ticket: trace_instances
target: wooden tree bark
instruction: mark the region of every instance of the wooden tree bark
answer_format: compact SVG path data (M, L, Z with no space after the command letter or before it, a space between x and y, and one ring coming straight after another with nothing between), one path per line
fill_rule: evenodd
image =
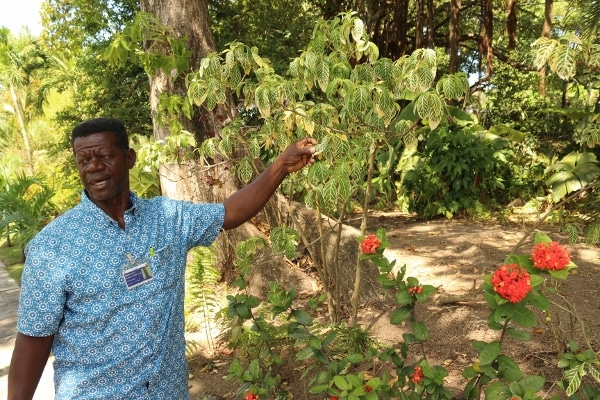
M434 0L427 0L427 48L433 49L435 44L434 43L435 28L434 25Z
M510 51L514 50L516 48L517 40L517 0L509 0L508 3L507 29L508 43L507 50Z
M461 0L451 0L450 3L449 34L449 47L450 51L449 68L449 73L454 73L458 72L459 59L458 55L458 51L460 32L460 20Z
M486 74L488 79L491 79L492 74L493 70L493 0L482 0L483 33L482 38L482 47L483 53L486 58Z
M418 49L424 47L424 26L423 19L424 15L423 10L423 0L416 0L416 5L415 9L416 17L416 23L415 44L415 48Z
M178 38L187 37L187 48L192 52L190 63L192 70L198 69L202 58L216 49L210 26L207 0L188 1L184 0L141 0L141 10L150 13L169 29L171 34ZM160 167L160 179L162 194L171 198L199 202L221 202L238 189L238 184L225 165L208 170L192 162L180 165L174 163ZM179 75L177 70L167 74L158 69L150 78L150 100L155 140L163 140L171 134L169 128L158 120L160 95L164 93L186 96L186 89L184 77ZM221 233L217 241L218 253L217 262L225 280L231 281L236 274L233 262L235 255L235 245L241 240L247 238L249 234L244 227ZM191 121L182 115L179 119L185 130L193 133L198 143L217 134L220 128L218 121L217 110L195 109L196 115ZM204 180L205 175L221 176L221 184L212 186Z

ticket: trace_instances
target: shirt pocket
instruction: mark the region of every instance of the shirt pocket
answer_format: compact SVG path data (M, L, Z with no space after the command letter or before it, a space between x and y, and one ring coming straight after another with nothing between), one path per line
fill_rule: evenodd
M151 262L153 273L155 278L161 286L168 288L175 286L179 279L183 279L181 275L181 271L179 271L177 259L178 259L176 247L172 244L169 244L165 246L155 250Z

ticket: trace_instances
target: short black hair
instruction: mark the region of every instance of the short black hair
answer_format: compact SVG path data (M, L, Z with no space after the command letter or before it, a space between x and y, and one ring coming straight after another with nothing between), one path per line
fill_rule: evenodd
M71 145L73 148L75 139L79 137L85 137L96 133L107 132L112 132L116 138L116 145L125 152L129 150L129 143L125 125L119 120L114 118L100 117L85 121L79 124L72 130L71 137Z

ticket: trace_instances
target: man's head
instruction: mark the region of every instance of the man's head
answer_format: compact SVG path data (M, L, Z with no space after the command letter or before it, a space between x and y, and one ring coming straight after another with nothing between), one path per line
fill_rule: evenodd
M129 204L129 170L134 166L136 159L135 151L128 146L126 131L124 126L119 120L108 118L98 118L81 123L72 130L72 142L76 165L82 182L90 199L101 208L108 213L110 209L125 209Z
M113 118L101 117L88 120L81 123L74 128L71 135L71 146L73 147L75 139L79 137L85 137L96 133L107 132L113 133L116 139L116 145L126 153L129 149L129 144L126 129L123 123L119 120Z

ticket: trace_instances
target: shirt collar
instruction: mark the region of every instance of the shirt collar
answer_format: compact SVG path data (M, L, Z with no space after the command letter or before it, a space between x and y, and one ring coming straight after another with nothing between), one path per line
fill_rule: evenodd
M97 218L105 220L108 224L117 223L110 217L100 208L93 202L90 200L85 189L84 189L82 193L81 198L80 205L87 211L93 215L97 216ZM132 205L130 208L125 211L126 216L127 214L136 216L139 214L140 210L141 203L140 199L134 192L130 191L129 194Z

